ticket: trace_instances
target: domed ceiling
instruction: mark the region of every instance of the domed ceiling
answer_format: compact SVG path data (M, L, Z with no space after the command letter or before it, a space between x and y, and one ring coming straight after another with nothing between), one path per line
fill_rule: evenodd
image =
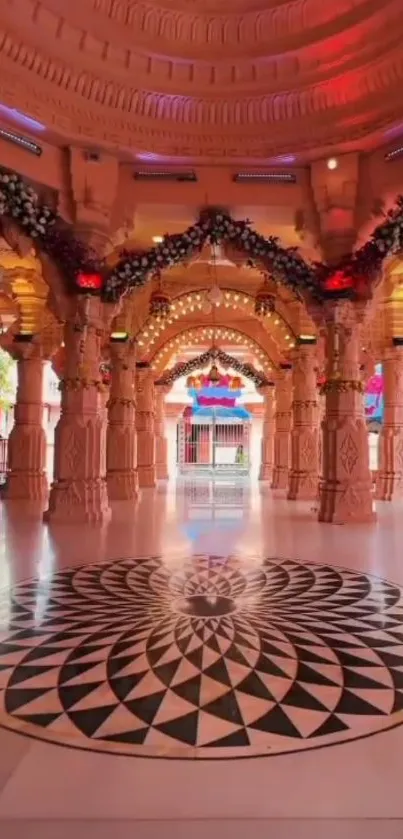
M289 163L296 154L310 154L359 142L361 149L372 136L379 142L382 132L402 118L401 96L403 19L401 0L292 0L80 0L42 0L10 0L1 7L0 101L40 120L58 136L104 145L151 160L167 157L213 160L268 160L280 155Z

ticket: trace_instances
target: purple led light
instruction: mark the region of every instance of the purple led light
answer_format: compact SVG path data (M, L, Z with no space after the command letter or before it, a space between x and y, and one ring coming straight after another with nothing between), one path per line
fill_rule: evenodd
M403 131L403 123L394 126L388 129L384 132L384 136L387 137L394 137L400 135Z
M46 131L46 126L34 119L22 113L16 109L10 108L0 103L0 114L10 119L19 125L24 127L29 130L36 131Z
M287 164L291 164L295 162L297 160L296 159L295 155L287 154L289 155L282 155L272 158L271 161L273 163Z
M135 155L136 160L146 163L162 164L177 163L187 163L192 159L189 157L180 157L172 155L170 156L156 154L149 152L142 152Z

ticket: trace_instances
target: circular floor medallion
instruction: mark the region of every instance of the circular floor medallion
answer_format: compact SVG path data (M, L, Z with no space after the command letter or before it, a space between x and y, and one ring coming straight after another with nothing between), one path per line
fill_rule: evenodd
M139 756L182 758L225 758L283 754L350 741L403 723L403 591L392 583L352 570L279 558L223 557L200 555L191 558L153 557L87 565L55 573L49 579L24 582L0 597L0 626L7 627L0 645L0 724L31 736L73 747Z
M236 610L236 603L232 598L214 595L195 595L188 597L182 598L174 604L174 608L186 615L191 616L195 618L199 617L208 618L221 617L225 615L230 614Z

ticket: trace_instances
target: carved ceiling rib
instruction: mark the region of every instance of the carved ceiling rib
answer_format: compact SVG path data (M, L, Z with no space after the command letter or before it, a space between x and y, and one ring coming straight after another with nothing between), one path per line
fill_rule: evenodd
M221 2L215 14L201 3L166 0L133 4L127 0L82 0L67 7L64 0L11 0L0 14L3 32L0 36L0 100L35 117L64 134L93 139L102 144L166 154L212 157L264 156L281 151L312 149L361 137L399 118L403 69L401 0L341 0L334 5L315 0L269 3Z

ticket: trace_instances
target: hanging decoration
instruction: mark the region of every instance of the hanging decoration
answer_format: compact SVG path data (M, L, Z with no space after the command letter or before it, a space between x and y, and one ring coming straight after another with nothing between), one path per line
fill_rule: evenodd
M202 312L207 315L211 314L213 306L207 296L203 301L202 306Z
M149 315L159 321L163 321L170 315L171 309L171 302L170 298L163 290L161 276L159 271L155 278L158 280L158 288L153 291L150 298L149 307Z
M240 375L252 381L257 388L273 383L268 380L263 371L258 370L248 363L240 362L237 358L230 355L219 349L213 348L192 359L187 362L179 362L172 368L164 372L160 378L156 383L159 385L171 385L179 378L183 376L191 376L191 374L213 362L213 365L207 377L210 377L210 381L217 381L217 379L211 379L211 372L215 376L217 371L219 381L221 377L216 365L217 361L224 369L230 368Z
M163 241L148 251L136 252L125 251L112 270L76 235L73 227L69 225L50 207L42 202L34 189L17 173L0 168L0 215L10 219L52 259L68 282L70 290L79 293L102 295L106 302L114 302L131 289L144 285L150 276L175 264L185 261L200 251L206 242L214 244L226 243L245 254L248 264L257 266L269 273L275 282L281 282L300 297L305 293L321 304L329 297L335 298L348 296L354 299L370 297L372 284L378 280L384 259L403 251L403 196L398 196L394 207L389 211L364 245L332 266L321 263L309 264L295 248L284 248L276 237L266 238L255 231L248 220L235 220L225 211L214 209L204 211L197 222L182 233L164 237Z
M266 275L263 284L258 290L256 295L254 308L255 312L258 316L265 316L275 311L276 293L276 284L270 277Z

